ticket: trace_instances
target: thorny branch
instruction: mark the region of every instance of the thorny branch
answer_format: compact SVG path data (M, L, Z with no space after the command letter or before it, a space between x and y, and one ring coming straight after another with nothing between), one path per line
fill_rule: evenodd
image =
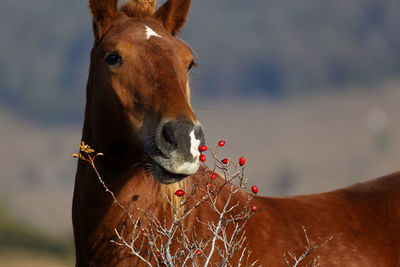
M88 145L83 142L80 145L80 153L72 155L89 163L95 172L98 179L107 193L111 196L114 202L128 218L132 226L130 233L124 234L124 227L119 231L115 229L116 240L110 240L110 242L127 249L143 263L149 266L200 266L200 262L204 262L201 266L232 266L230 261L236 253L240 253L239 261L236 266L256 266L257 261L250 260L251 254L247 247L245 232L246 223L260 211L250 207L253 196L249 194L245 203L233 202L233 196L241 189L246 189L247 181L244 175L244 168L232 162L225 163L217 158L218 147L216 146L215 153L211 153L214 160L212 171L205 165L205 175L211 171L214 175L216 171L222 172L224 180L221 185L213 185L211 180L205 190L200 186L200 180L189 188L185 188L186 192L185 197L181 197L178 207L175 206L169 196L164 196L172 211L172 218L158 218L154 212L149 212L136 207L143 215L147 222L147 227L141 227L140 218L134 220L132 215L118 200L113 193L107 186L101 176L94 162L97 156L102 156L102 153L97 153ZM217 216L218 220L205 222L196 217L196 222L200 225L206 226L209 232L207 237L198 237L195 225L184 225L183 221L201 205L208 205ZM286 252L284 256L287 266L297 267L304 260L316 249L322 247L334 238L331 237L320 245L312 245L309 239L305 228L303 227L304 234L307 244L305 252L297 258L291 251L287 252L291 259L287 259ZM222 206L217 204L223 190L228 192ZM318 266L317 257L310 260L305 266ZM175 252L171 249L173 245L179 245ZM203 193L199 199L197 192Z
M255 266L256 261L251 263L250 258L251 252L247 248L244 228L248 220L254 216L258 211L252 211L250 207L252 197L250 194L245 204L231 201L234 195L242 188L246 186L243 169L232 163L234 173L230 169L228 165L217 159L217 149L211 154L214 159L213 174L217 169L224 174L224 182L220 185L213 185L211 180L206 189L200 188L200 181L190 188L186 188L186 195L181 200L177 208L168 196L164 197L172 209L172 222L168 225L166 217L158 218L155 214L139 209L147 221L148 227L141 227L138 219L134 220L132 215L128 211L117 199L112 191L108 188L97 169L94 161L98 155L102 157L103 153L97 153L83 142L80 146L80 153L73 156L87 162L91 165L104 189L127 217L132 225L128 239L124 232L124 228L119 231L115 228L116 240L111 240L112 243L126 248L141 261L148 266L199 266L200 258L204 266L216 265L223 266L231 266L230 261L235 254L240 251L239 266ZM206 204L217 214L218 220L211 222L203 222L196 218L197 222L206 226L210 234L204 238L199 237L193 225L185 226L182 221L202 204ZM223 190L228 190L228 195L222 207L216 206ZM181 245L176 251L172 251L172 243ZM206 165L205 174L210 171ZM197 192L203 192L199 199ZM237 208L243 204L243 209ZM232 231L227 231L228 226ZM221 262L215 262L216 258Z
M330 237L321 244L319 245L313 245L310 241L306 230L304 226L303 225L303 230L305 238L307 243L306 247L306 251L298 257L295 256L292 252L288 251L287 253L290 257L292 259L288 259L286 253L284 254L284 258L286 263L288 267L298 267L300 263L304 263L303 261L310 255L311 255L314 250L322 247L326 245L329 241L333 240L333 236ZM319 262L318 264L317 261L319 257L314 257L303 266L309 266L314 267L319 266ZM290 262L293 261L293 263Z

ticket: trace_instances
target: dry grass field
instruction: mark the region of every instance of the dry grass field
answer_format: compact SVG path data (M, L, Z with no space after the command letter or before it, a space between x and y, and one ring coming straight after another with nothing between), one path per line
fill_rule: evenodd
M345 186L400 170L400 83L384 83L376 93L346 91L344 87L342 94L329 96L325 95L304 99L295 99L283 102L247 102L194 104L194 108L205 129L208 144L210 148L220 139L225 139L228 145L219 153L234 160L243 155L247 158L246 166L247 176L251 184L260 186L260 195L275 195L315 193ZM0 169L0 199L17 219L26 221L55 237L66 240L71 238L71 224L70 213L76 161L70 155L76 151L80 138L81 125L71 126L52 126L40 125L16 116L0 108L0 146L1 150ZM46 258L49 264L42 263L43 256L11 254L5 258L4 254L0 254L0 266L66 266L63 262L56 259ZM23 263L15 262L11 258L20 259Z
M70 267L74 266L73 260L71 259L64 260L57 257L44 254L37 254L29 253L21 251L6 251L0 253L0 267Z

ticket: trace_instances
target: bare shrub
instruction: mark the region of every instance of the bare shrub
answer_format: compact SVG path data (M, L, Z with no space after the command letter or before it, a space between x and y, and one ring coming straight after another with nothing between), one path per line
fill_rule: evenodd
M253 194L249 194L244 203L235 202L232 197L242 189L247 189L247 182L244 175L244 158L240 159L238 165L226 159L218 160L217 155L218 146L216 146L215 153L211 153L214 162L212 170L204 164L205 172L211 171L212 174L206 188L201 188L199 182L188 188L179 189L175 194L180 197L179 205L175 205L168 195L164 195L165 199L172 210L172 218L163 217L159 218L154 213L150 213L137 207L136 209L142 213L147 223L147 227L142 227L139 219L135 219L108 188L95 165L95 158L104 154L97 153L88 145L83 142L80 146L80 153L73 156L87 162L91 165L104 189L112 198L114 202L129 219L133 229L128 233L124 233L125 228L119 229L114 229L116 238L110 242L127 249L141 261L149 266L197 266L204 265L231 266L230 262L235 254L240 253L238 266L255 266L258 261L250 260L251 252L247 248L245 229L247 222L260 211L257 206L251 205ZM193 230L194 225L184 225L184 220L201 205L208 205L217 216L217 221L203 221L196 217L196 225L205 225L208 232L207 238L199 238ZM213 180L217 170L224 179L223 184L214 184ZM216 204L221 195L222 191L228 192L226 199L222 207ZM217 257L218 262L214 261Z
M214 153L210 152L213 159L213 168L211 169L204 164L204 172L210 174L206 188L202 187L200 182L196 183L189 187L179 189L175 193L180 199L177 205L167 194L163 197L172 211L170 219L167 214L160 218L154 213L135 207L142 215L142 217L134 219L132 215L118 200L113 192L108 188L95 164L95 159L104 154L96 152L88 145L83 142L80 146L80 153L72 155L89 163L95 172L98 179L105 191L112 197L113 201L128 218L132 227L127 234L124 226L120 229L114 229L116 238L109 241L126 249L140 261L148 266L207 266L211 265L220 266L232 266L231 261L234 255L238 254L235 261L236 266L254 266L258 264L257 260L251 259L251 252L248 248L245 229L247 222L260 211L259 207L252 205L253 194L248 194L244 204L234 200L234 195L243 189L248 189L244 173L245 158L240 158L237 164L225 158L221 160L217 158L218 146L216 146ZM314 245L310 242L305 228L303 227L305 238L307 243L305 252L298 257L289 251L283 255L287 266L297 267L307 259L315 249L322 247L334 237L330 238L320 245ZM192 215L193 211L197 209L202 205L207 205L215 214L218 219L213 221L203 221L196 217L194 225L184 225L185 219ZM196 233L196 225L203 225L208 231L207 237L199 237ZM223 191L228 193L222 205L217 205L217 201L222 195ZM318 266L316 257L307 262L306 266ZM223 179L222 184L212 183L218 173ZM259 191L255 185L251 189L255 194ZM146 219L146 227L142 227L141 219ZM201 154L201 161L205 162L205 156ZM220 142L219 147L225 144Z

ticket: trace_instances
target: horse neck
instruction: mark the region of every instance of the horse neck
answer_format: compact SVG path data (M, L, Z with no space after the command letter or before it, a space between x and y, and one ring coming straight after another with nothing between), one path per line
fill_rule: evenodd
M145 163L136 163L129 167L124 167L116 166L104 157L98 157L95 161L95 165L105 185L103 185L90 165L84 161L79 164L86 165L83 169L86 174L86 179L92 179L88 184L89 190L97 190L93 193L107 198L104 186L114 193L118 201L127 201L127 199L134 199L139 197L138 207L143 209L142 204L150 204L154 208L159 208L164 211L172 209L171 205L177 207L181 199L174 194L179 189L185 188L186 180L179 183L169 184L162 184L152 175L151 170ZM96 150L97 145L91 133L90 124L90 118L86 118L83 129L82 137L82 141L84 141ZM100 184L103 188L99 188Z

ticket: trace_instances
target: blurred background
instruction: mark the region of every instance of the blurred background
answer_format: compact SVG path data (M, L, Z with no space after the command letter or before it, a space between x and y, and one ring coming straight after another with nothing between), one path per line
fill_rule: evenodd
M211 148L221 139L227 140L227 145L219 154L236 160L243 155L247 158L246 171L250 183L260 186L260 193L266 195L284 195L314 193L330 190L387 174L400 169L400 24L400 2L396 0L297 0L256 0L250 1L228 0L194 0L188 23L180 36L194 48L199 66L192 72L191 79L193 106L206 131L207 143ZM73 266L72 229L70 216L76 161L70 155L76 151L80 138L85 100L85 85L88 72L90 49L93 41L88 3L83 0L47 0L25 1L1 0L0 5L0 239L0 266Z

